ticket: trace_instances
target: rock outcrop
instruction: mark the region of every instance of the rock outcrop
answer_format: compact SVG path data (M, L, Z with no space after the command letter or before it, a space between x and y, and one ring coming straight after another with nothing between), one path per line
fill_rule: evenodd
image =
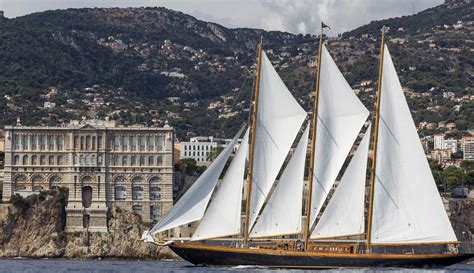
M5 219L0 219L0 257L15 257L19 256L26 257L42 258L46 257L51 258L61 257L66 258L111 258L134 259L150 259L177 258L174 254L166 248L161 249L147 244L140 240L142 232L150 227L142 222L140 216L116 207L110 213L108 224L109 233L100 233L82 232L68 233L64 232L66 216L65 207L68 193L61 189L44 192L38 195L34 195L27 198L15 198L8 208L8 213Z

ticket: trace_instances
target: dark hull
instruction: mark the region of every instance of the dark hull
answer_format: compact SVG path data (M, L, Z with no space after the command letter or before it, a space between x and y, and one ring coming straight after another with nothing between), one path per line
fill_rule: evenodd
M403 255L381 254L334 254L326 253L290 252L247 249L227 247L206 247L202 245L195 245L183 243L172 243L169 246L175 253L184 259L196 265L207 265L226 266L249 265L286 268L332 268L349 267L353 268L360 267L442 267L451 265L471 258L474 254L453 254L425 255L407 254Z

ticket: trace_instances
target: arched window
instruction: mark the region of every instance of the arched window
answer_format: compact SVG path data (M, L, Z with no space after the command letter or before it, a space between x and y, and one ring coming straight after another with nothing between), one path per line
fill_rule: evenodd
M15 185L14 184L15 190L16 191L22 191L26 190L27 179L26 176L22 175L19 175L14 179Z
M57 158L57 164L59 165L63 165L64 164L64 160L63 156L59 155Z
M37 156L35 155L34 154L31 158L31 165L37 165L38 161L37 163Z
M24 165L28 165L28 156L26 155L23 156L22 164Z
M113 165L116 166L117 166L119 161L119 157L116 155L115 155L112 157L113 161Z
M140 166L144 166L145 164L145 157L144 156L140 156L140 160L139 158L140 162Z
M157 222L159 220L160 216L160 205L154 205L150 206L150 218L152 222Z
M116 186L115 189L115 200L126 200L126 188L123 186Z
M42 176L37 175L33 177L31 181L32 181L32 190L35 191L41 191L43 189L44 179Z
M128 164L128 156L124 155L126 156L122 156L122 164L123 166L127 166Z
M61 178L59 176L56 175L52 176L49 180L49 187L50 189L59 188L61 183Z
M161 198L161 188L157 186L153 186L151 187L150 188L150 200L160 200Z
M148 164L149 166L153 166L154 162L154 157L153 156L149 156L148 159Z
M14 158L14 165L19 165L20 161L20 156L19 155L15 155Z
M131 156L131 164L132 166L136 166L137 162L136 161L136 156Z
M163 162L162 163L163 160L162 155L158 155L157 157L156 164L157 166L161 166Z
M46 159L44 155L41 155L40 158L40 165L45 165L46 163Z
M140 186L136 186L132 187L132 200L143 200L143 188Z
M52 156L49 156L48 161L48 165L54 165L54 156L50 155Z

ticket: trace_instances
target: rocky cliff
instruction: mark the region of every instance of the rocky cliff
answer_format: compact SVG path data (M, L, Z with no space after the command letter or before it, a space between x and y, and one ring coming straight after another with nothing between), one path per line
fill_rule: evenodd
M68 194L62 190L54 190L31 196L25 199L15 198L9 207L5 218L0 220L0 256L7 257L14 257L18 256L40 258L46 257L51 258L55 257L70 258L99 258L153 259L176 258L167 248L161 249L148 245L140 240L142 232L149 228L143 223L138 215L116 208L111 211L110 218L108 222L109 233L96 233L84 232L68 233L64 232L66 215L64 209Z

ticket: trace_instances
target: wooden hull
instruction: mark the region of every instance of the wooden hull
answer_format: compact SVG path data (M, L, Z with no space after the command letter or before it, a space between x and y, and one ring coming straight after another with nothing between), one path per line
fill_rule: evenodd
M235 266L240 265L250 265L270 267L289 268L332 268L349 267L353 268L362 267L439 267L448 266L472 258L474 254L345 254L306 252L284 251L276 250L236 248L234 247L202 245L186 243L172 243L169 246L175 253L187 261L197 265Z

